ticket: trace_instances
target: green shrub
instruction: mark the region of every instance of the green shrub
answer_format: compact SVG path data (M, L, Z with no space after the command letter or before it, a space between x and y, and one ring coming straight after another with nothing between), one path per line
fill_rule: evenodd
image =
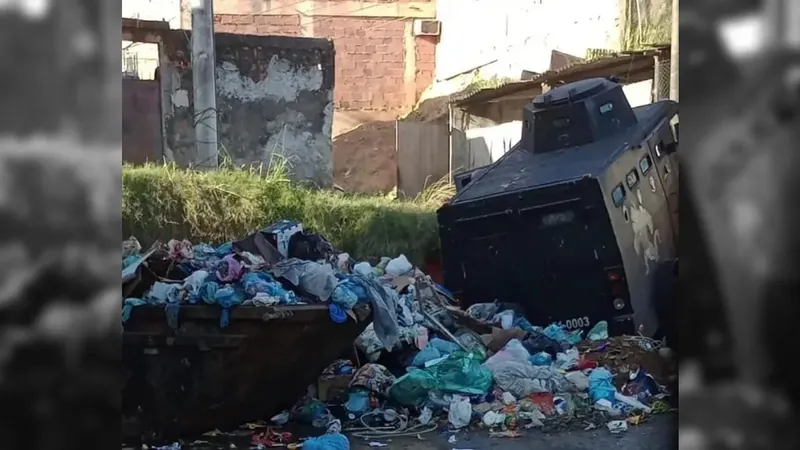
M439 250L436 208L450 195L452 187L438 182L412 201L399 201L386 196L368 196L313 189L288 182L284 165L272 164L273 168L265 173L255 169L248 170L228 167L215 171L182 170L170 165L149 165L138 167L123 166L123 203L122 207L123 237L136 236L145 248L157 240L188 239L194 243L204 242L218 244L243 237L279 219L289 219L301 222L307 230L321 233L336 247L350 253L354 258L374 260L382 256L396 256L402 253L416 264L422 264L424 257Z

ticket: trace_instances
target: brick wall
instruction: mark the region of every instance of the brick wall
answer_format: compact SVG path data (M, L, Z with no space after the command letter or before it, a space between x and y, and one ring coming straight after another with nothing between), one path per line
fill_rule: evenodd
M415 71L416 95L418 99L426 88L433 83L435 76L435 54L437 38L430 36L419 36L415 38L416 49L415 47L416 62Z
M217 14L214 18L214 22L215 32L222 33L232 33L258 35L301 36L300 20L299 16L240 15L234 14Z
M403 21L390 22L384 19L340 18L326 18L314 23L314 35L333 39L336 52L336 65L335 108L343 110L394 110L404 107L404 58L405 54Z
M399 111L413 105L425 89L433 82L434 76L436 38L408 36L406 27L413 19L386 17L336 17L316 16L303 18L300 13L291 15L260 14L253 12L252 2L248 0L214 0L225 2L226 14L215 14L215 32L260 35L300 36L333 39L336 51L335 80L335 107L337 111ZM409 79L406 42L408 38L413 39L413 79ZM188 0L181 0L185 25L189 23ZM386 3L408 3L415 0L377 0ZM242 10L242 14L230 14L231 9Z

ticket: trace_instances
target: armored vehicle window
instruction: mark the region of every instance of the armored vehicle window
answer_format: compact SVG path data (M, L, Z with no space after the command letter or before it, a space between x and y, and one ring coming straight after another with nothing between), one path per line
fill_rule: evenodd
M643 175L646 175L649 171L652 166L652 160L650 156L649 155L645 155L640 161L639 163L639 167Z
M639 177L638 172L635 167L627 174L626 179L626 183L630 191L631 190L632 190L635 185L639 182Z
M623 184L619 183L613 190L611 194L614 205L618 207L620 206L625 198L626 194Z
M613 110L613 102L609 102L600 106L599 111L601 114L605 114Z

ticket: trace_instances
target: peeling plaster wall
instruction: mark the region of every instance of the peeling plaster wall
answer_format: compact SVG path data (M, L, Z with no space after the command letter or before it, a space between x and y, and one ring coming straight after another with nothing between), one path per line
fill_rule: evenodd
M332 182L332 139L334 67L333 42L323 39L276 36L253 36L216 33L216 61L217 123L220 154L229 156L236 165L268 164L275 153L286 157L291 167L293 180L308 181L320 186L330 186ZM164 113L165 157L184 166L197 163L194 136L193 90L188 33L180 32L170 34L164 41L165 59L162 63L162 104Z

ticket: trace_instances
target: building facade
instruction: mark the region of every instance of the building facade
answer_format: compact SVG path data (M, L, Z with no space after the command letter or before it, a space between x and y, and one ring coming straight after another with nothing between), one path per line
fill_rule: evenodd
M394 119L405 110L412 108L421 94L433 81L435 69L435 50L438 37L415 33L415 20L436 18L436 7L434 1L384 1L246 0L214 0L215 31L219 33L233 33L255 35L279 35L333 39L335 48L335 115L333 127L334 136L348 131L366 122ZM191 28L191 16L190 1L182 0L181 5L181 28Z

